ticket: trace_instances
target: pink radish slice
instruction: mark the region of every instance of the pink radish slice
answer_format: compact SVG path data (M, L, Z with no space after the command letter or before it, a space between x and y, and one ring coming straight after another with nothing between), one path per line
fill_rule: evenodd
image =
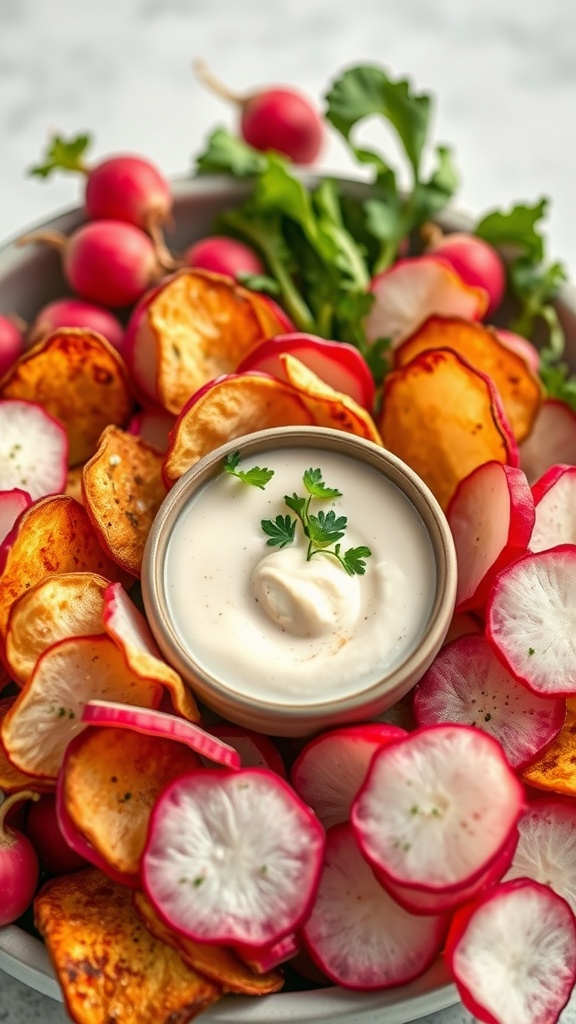
M238 772L217 772L202 769L178 779L164 790L152 813L141 869L143 886L160 915L172 927L196 941L257 946L274 943L298 929L310 913L319 880L324 849L324 831L317 819L283 779L266 769L245 769Z
M548 549L563 543L576 544L576 466L557 465L552 467L534 484L532 491L535 504L535 521L529 544L530 549L535 552Z
M0 544L4 541L13 528L17 518L32 502L32 500L29 493L19 488L12 488L14 489L0 491Z
M15 322L8 317L0 314L0 377L2 377L16 362L23 353L25 348L25 339L22 332Z
M458 316L470 319L480 319L486 310L488 297L484 289L466 285L451 267L439 258L432 256L421 256L407 259L400 259L396 264L373 279L370 289L374 296L374 303L365 323L367 340L373 342L380 338L389 338L394 346L409 336L431 315Z
M538 349L526 338L506 329L498 328L493 328L500 341L513 351L522 357L535 374L538 374L540 366L540 354Z
M391 883L389 879L377 875L389 894L404 908L411 913L419 915L441 914L451 912L469 902L500 881L510 866L518 841L518 831L514 830L506 845L484 874L479 876L473 883L454 892L435 894L412 888Z
M144 409L134 415L127 428L129 432L140 437L146 442L162 452L166 452L169 444L169 434L174 425L175 416L161 409Z
M460 232L446 235L433 242L427 254L436 256L446 261L467 284L484 288L489 296L489 305L485 313L490 314L498 308L504 295L506 284L506 273L502 258L493 246L478 237L467 233Z
M534 502L525 474L517 468L492 461L481 465L460 483L447 509L447 516L456 547L458 567L458 581L456 607L458 611L483 609L491 582L499 570L526 551L534 523Z
M553 464L576 464L576 413L565 403L559 399L549 398L544 401L541 407L531 434L520 446L520 464L531 484L540 478Z
M381 723L368 723L364 725L339 728L322 734L306 745L297 758L291 770L290 779L296 791L313 809L325 828L349 819L351 804L362 784L375 751L391 740L406 735L405 730L397 726Z
M474 726L494 737L501 745L512 767L519 770L536 758L560 732L565 720L565 702L563 698L546 697L533 693L515 679L497 658L485 637L480 635L462 636L442 649L414 690L414 709L417 722L422 726L451 722Z
M487 636L500 660L516 678L534 692L545 695L569 695L576 692L576 546L566 544L541 552L529 553L507 567L497 577L489 596L486 614Z
M64 427L38 404L18 399L0 399L0 471L3 490L20 489L28 493L32 500L63 491L67 480L68 440Z
M450 724L419 728L403 739L393 740L375 753L365 781L352 806L351 818L363 854L379 873L395 884L409 886L430 893L449 893L469 886L486 872L508 843L523 807L523 788L510 767L499 744L481 730L466 726Z
M209 727L207 731L238 751L243 768L266 768L285 778L286 770L281 756L277 748L269 737L226 722L222 722Z
M234 951L255 973L263 974L274 969L283 963L297 955L300 950L300 944L295 934L292 933L270 945L255 948L250 946L234 945Z
M184 743L197 753L227 767L236 769L240 768L240 757L235 749L212 736L200 727L184 719L160 711L112 702L93 700L86 703L82 717L83 723L104 726L132 729L145 734L162 736Z
M416 917L399 906L380 885L358 848L353 829L347 822L332 827L327 834L325 865L313 910L303 929L303 936L313 960L330 979L343 987L360 990L376 990L407 983L422 974L439 953L446 931L446 919L438 916Z
M151 404L153 408L158 408L159 401L158 378L158 353L156 339L149 325L147 313L149 306L164 285L160 283L147 290L133 308L126 328L122 353L136 388L139 398L146 404Z
M569 905L549 888L528 879L520 879L497 886L476 902L457 912L453 920L446 944L445 957L465 1006L478 1020L493 1024L555 1024L570 995L576 979L576 921Z
M519 840L510 868L505 877L505 881L520 877L529 878L549 886L567 901L576 914L576 805L572 800L559 797L535 799L530 803L518 822Z

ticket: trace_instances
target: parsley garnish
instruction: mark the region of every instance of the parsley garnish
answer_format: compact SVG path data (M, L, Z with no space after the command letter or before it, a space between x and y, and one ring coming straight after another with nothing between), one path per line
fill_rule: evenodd
M28 169L31 175L43 178L49 177L54 170L61 170L71 172L79 172L85 174L89 171L84 159L84 155L91 142L91 137L87 134L81 134L68 140L58 135L53 135L49 142L44 155L44 162Z
M239 451L235 451L228 454L224 460L224 468L226 472L248 484L263 489L272 477L275 471L266 468L254 467L248 470L238 470L240 455Z
M320 510L314 515L310 510L312 499L323 500L342 496L342 492L325 484L320 469L311 469L303 473L303 482L308 496L302 496L295 493L284 496L285 505L294 512L297 518L286 515L278 515L275 520L261 520L261 526L268 539L267 546L283 548L292 543L295 538L298 520L308 541L306 556L308 562L316 554L323 553L335 557L349 575L364 575L366 568L366 560L372 553L365 545L343 551L339 542L344 536L347 525L347 517L339 515L333 510L326 511Z

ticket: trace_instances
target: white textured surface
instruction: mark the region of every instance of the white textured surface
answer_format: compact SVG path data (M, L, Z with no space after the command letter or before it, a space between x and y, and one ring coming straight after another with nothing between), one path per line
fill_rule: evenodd
M476 212L546 195L551 196L550 254L563 259L576 275L576 232L574 228L574 161L576 147L576 4L565 0L394 0L290 0L86 0L0 0L0 241L21 232L22 228L77 200L81 188L76 180L59 176L45 184L26 177L25 170L38 159L50 130L67 134L89 129L94 135L93 158L119 150L141 152L153 158L169 176L186 173L208 130L217 122L233 124L233 114L194 81L191 58L204 57L218 75L240 91L268 81L297 83L312 96L320 97L337 69L362 61L381 61L395 74L408 74L419 88L438 94L435 139L454 144L463 180L457 204ZM7 1024L56 1024L67 1019L61 1006L0 973L0 1022ZM341 145L332 139L322 160L327 169L345 171L351 167ZM471 1018L459 1006L427 1017L428 1024L469 1024ZM563 1016L563 1024L576 1021L570 1009Z

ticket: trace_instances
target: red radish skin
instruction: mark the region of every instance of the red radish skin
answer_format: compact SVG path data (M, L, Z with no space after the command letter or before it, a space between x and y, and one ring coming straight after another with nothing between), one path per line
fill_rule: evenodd
M138 228L128 223L110 220L100 220L82 226L70 236L63 254L63 267L65 275L72 289L89 301L112 307L123 307L136 302L155 280L159 272L157 256L152 242L148 236Z
M38 794L31 791L23 790L6 798L0 806L0 890L2 897L0 904L0 928L17 920L31 904L37 887L39 876L39 867L37 855L29 839L21 832L6 824L6 817L15 804L23 800L38 800Z
M124 334L123 357L130 372L137 397L145 407L159 408L158 374L158 356L156 343L151 331L146 326L147 309L162 287L161 282L146 291L133 308Z
M493 738L475 728L452 724L420 727L403 739L393 740L375 753L363 785L352 806L351 818L362 852L381 877L389 878L391 882L434 894L453 893L471 885L486 872L508 844L524 805L524 789L509 766L501 747Z
M290 333L267 339L253 349L238 366L236 372L262 371L284 380L288 380L281 356L287 354L294 356L333 388L350 396L361 405L371 411L375 401L375 387L373 378L365 359L355 347L342 342L334 342L311 335L300 333Z
M353 830L348 823L333 826L327 833L325 864L316 900L311 915L304 925L302 932L309 953L322 972L335 983L346 988L364 991L377 990L408 983L423 973L440 952L446 929L446 920L440 916L416 917L399 906L380 885L358 848Z
M300 943L295 934L290 934L277 942L270 945L256 948L242 945L234 945L234 951L256 974L263 974L276 968L298 954L300 950Z
M487 602L486 619L487 636L498 658L517 679L536 694L568 696L576 692L576 636L574 632L574 610L576 606L576 545L564 544L545 551L528 553L504 569L495 580Z
M558 399L548 398L543 402L531 433L520 447L520 463L531 485L535 482L554 464L576 464L576 413L564 402Z
M169 435L175 423L175 416L161 408L156 409L142 409L132 417L127 428L128 432L140 437L159 451L166 452L169 444Z
M499 571L527 550L534 523L534 500L525 475L521 469L492 461L478 467L460 483L448 506L447 517L455 543L458 565L458 580L456 606L457 612L483 610L491 583Z
M87 861L68 845L59 827L56 805L56 797L52 794L44 794L29 809L26 821L26 833L33 845L43 869L50 874L55 875L68 874L87 866Z
M576 914L576 805L573 800L552 796L535 799L530 802L518 823L519 839L510 868L505 877L505 881L520 877L530 878L550 887L567 902Z
M286 774L286 769L280 753L272 740L266 736L226 722L221 722L207 728L209 733L231 746L238 751L243 768L266 768L285 778Z
M484 289L488 295L489 299L486 315L492 314L501 304L506 289L506 275L503 260L493 246L473 235L465 233L454 233L439 237L428 250L428 255L439 255L450 265L466 284Z
M425 726L449 722L473 726L494 737L501 745L512 767L519 771L540 755L561 731L566 715L565 700L561 697L544 697L533 693L515 679L497 658L486 638L481 635L461 637L442 649L414 690L414 713L419 726Z
M500 328L493 328L500 341L513 351L522 357L535 374L538 374L540 367L540 354L538 349L526 338L506 329Z
M156 225L163 224L170 220L172 209L172 196L170 184L157 167L145 158L131 154L119 154L102 161L88 170L86 182L85 203L88 218L92 220L116 220L126 222L148 231Z
M7 317L0 314L0 379L16 363L19 357L23 354L25 347L25 338L23 333L14 321Z
M531 550L535 552L543 551L561 544L576 544L576 466L558 465L552 467L534 484L532 491L535 507L535 521L529 544Z
M184 252L183 263L188 266L202 269L236 278L242 275L261 275L265 273L265 267L257 253L243 242L232 238L220 235L206 237L193 244Z
M176 780L165 789L152 812L141 868L142 885L164 922L196 941L258 947L273 944L296 931L309 916L318 885L324 850L324 830L311 811L284 780L266 769L244 769L236 773L201 769Z
M490 1024L555 1024L568 1000L576 979L576 920L568 904L548 887L528 879L520 879L499 885L455 914L448 935L444 956L465 1007L480 1021Z
M200 727L184 719L157 710L112 702L93 700L86 703L81 720L87 724L133 729L148 735L157 735L183 742L200 755L229 768L239 769L241 765L240 758L237 751L229 745L211 735Z
M67 433L62 424L43 409L42 405L18 399L0 399L0 462L2 466L2 486L7 490L17 489L30 495L32 500L64 491L67 479L69 446Z
M318 736L305 746L292 766L290 780L296 791L313 809L325 828L349 819L351 805L363 782L375 751L392 740L406 735L405 730L396 726L382 723L369 723L362 725L333 729Z
M42 308L29 328L27 339L29 343L34 344L56 329L72 327L83 328L95 331L104 336L109 343L118 351L122 352L124 329L118 318L108 310L100 306L75 298L64 298L55 300Z
M19 515L32 504L32 499L29 493L19 488L15 488L8 490L0 491L0 546L11 532Z

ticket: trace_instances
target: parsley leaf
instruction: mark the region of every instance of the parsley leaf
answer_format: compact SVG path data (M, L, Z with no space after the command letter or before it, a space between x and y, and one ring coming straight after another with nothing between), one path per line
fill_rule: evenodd
M224 460L224 468L227 473L238 478L247 484L263 489L265 486L274 475L274 471L266 468L254 467L248 470L238 470L240 454L237 450L228 454Z
M267 545L282 548L293 542L294 538L297 521L288 516L277 515L275 520L262 520L261 523L262 530L268 535Z
M341 496L342 492L335 488L328 488L323 481L321 469L311 469L305 471L303 475L303 482L308 492L313 496L320 498L333 498Z
M44 155L44 162L33 166L29 170L30 175L45 178L49 177L54 170L75 171L86 174L88 169L83 157L91 142L91 136L87 134L81 134L68 140L58 135L52 135Z
M369 548L365 546L361 546L349 549L340 557L339 544L337 547L337 554L340 559L341 563L349 575L364 575L366 570L366 558L370 556L371 552Z
M239 178L246 178L255 176L265 169L267 161L267 157L259 151L254 149L237 136L222 128L216 128L209 136L206 150L197 158L196 167L199 173L220 173L231 174Z
M337 516L333 509L327 512L319 511L318 515L309 515L307 523L308 527L308 535L312 544L319 548L323 548L339 540L343 537L347 524L347 517L343 516Z

